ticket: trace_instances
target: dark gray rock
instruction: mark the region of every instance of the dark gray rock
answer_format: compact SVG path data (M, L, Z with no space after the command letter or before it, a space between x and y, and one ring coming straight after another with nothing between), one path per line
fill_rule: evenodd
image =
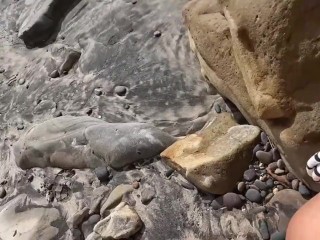
M267 196L267 192L263 190L263 191L260 192L261 197L264 198Z
M6 195L6 191L4 187L0 187L0 197L1 199L5 197Z
M21 28L20 28L18 36L23 40L27 47L35 47L42 46L46 45L47 41L54 35L59 28L63 19L66 15L80 0L71 0L66 2L63 0L52 0L48 1L43 1L44 3L39 2L37 11L33 12L30 8L30 13L23 23Z
M268 167L273 173L277 168L278 168L277 163L278 162L273 162L269 164Z
M286 233L283 231L279 232L276 232L272 234L270 240L285 240L286 236Z
M270 142L268 142L264 147L264 151L269 152L271 149L272 148Z
M239 195L235 193L230 192L223 195L223 204L228 210L232 210L234 208L238 208L238 209L242 207L243 203L243 202L239 196Z
M254 147L253 152L253 156L256 157L256 153L259 151L263 151L264 149L263 145L259 144L258 144Z
M305 185L301 184L298 189L299 193L304 197L307 198L311 196L311 192L310 191Z
M266 221L264 220L260 220L259 223L259 231L261 235L263 240L269 240L270 236L268 228L268 225Z
M267 196L265 198L265 202L269 202L272 198L274 195L273 193L271 193L267 194Z
M95 95L100 96L101 96L103 92L101 88L95 88L94 91Z
M279 184L278 186L277 184L277 189L280 191L284 189L284 186Z
M243 177L245 180L249 182L254 180L257 176L255 170L253 169L249 169L245 171Z
M115 94L122 97L126 95L128 91L127 87L123 86L116 86L114 90Z
M79 60L81 56L81 53L75 50L72 50L71 48L67 54L64 61L61 65L59 69L59 71L60 75L65 74L63 75L68 74L68 73Z
M217 198L212 201L210 205L211 205L211 206L214 210L218 210L222 208L223 206L223 200L222 196L221 196Z
M161 32L157 30L158 31L155 31L153 35L155 36L153 37L159 37L163 34Z
M95 168L94 170L95 174L97 177L101 182L105 182L109 181L110 172L108 171L107 167L102 166L102 167Z
M265 132L261 132L261 136L260 134L261 138L262 145L263 143L264 145L267 144L268 140L269 141L267 136Z
M259 181L261 180L256 180L254 183L254 185L260 189L261 190L266 190L268 188L265 182Z
M271 151L273 157L273 161L275 162L279 160L280 158L281 160L281 156L278 150L279 149L273 148Z
M260 203L262 199L260 193L260 192L255 189L248 189L245 195L245 196L249 201L257 203Z
M279 169L283 169L283 171L286 167L284 161L282 159L278 159L280 160L277 160L277 165Z
M290 182L291 182L295 179L297 179L295 175L294 174L289 172L286 176L287 180Z
M271 163L273 161L272 154L271 152L259 151L257 151L256 154L257 159L262 163L267 165Z
M58 70L55 70L51 72L50 77L53 78L57 78L61 75L60 74Z

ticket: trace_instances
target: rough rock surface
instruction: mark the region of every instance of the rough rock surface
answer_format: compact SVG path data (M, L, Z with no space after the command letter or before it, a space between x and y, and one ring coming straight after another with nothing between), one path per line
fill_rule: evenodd
M102 236L103 239L126 239L130 237L136 233L140 230L143 224L139 216L134 209L130 208L127 204L121 203L112 211L110 215L96 224L94 228L94 232L95 232Z
M231 0L224 1L214 0L193 0L187 4L184 13L186 23L190 31L191 46L195 50L200 61L202 72L217 89L220 93L233 101L249 121L262 127L263 129L277 146L288 165L296 176L308 184L313 190L320 191L320 185L314 183L308 176L305 170L307 159L320 149L320 127L319 110L320 102L318 97L319 87L318 78L320 74L319 66L320 60L318 53L320 48L318 25L320 21L320 2L316 0L306 1L295 0L285 1L270 0L257 1L247 0L243 1Z
M178 141L161 153L161 156L167 159L169 165L176 169L195 185L205 191L216 194L224 194L234 189L238 180L242 177L243 173L248 167L251 160L252 150L257 143L260 135L260 131L258 127L246 125L237 125L232 118L230 114L227 113L216 116L208 126L198 133L190 135L183 139Z
M154 157L174 142L174 138L168 134L148 124L138 123L105 123L104 121L91 117L81 117L64 116L52 119L32 127L19 140L14 146L14 151L17 165L23 169L35 167L57 167L65 169L69 169L76 168L80 169L85 168L95 168L105 164L109 165L115 168L120 168L133 163L138 160Z

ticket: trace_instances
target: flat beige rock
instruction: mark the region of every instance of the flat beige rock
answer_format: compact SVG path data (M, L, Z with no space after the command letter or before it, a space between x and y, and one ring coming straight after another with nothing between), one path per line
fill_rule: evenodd
M232 191L236 183L241 177L248 166L252 158L252 150L257 142L260 131L258 127L246 125L237 125L229 114L219 114L210 124L210 125L199 133L190 135L183 139L178 141L161 153L161 156L167 159L167 163L177 170L196 186L205 191L216 194L223 194L227 192Z

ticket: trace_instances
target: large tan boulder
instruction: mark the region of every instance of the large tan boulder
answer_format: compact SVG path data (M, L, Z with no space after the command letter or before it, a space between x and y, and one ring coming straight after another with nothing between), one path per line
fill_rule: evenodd
M214 120L203 130L198 133L190 135L183 139L176 142L160 154L167 160L169 165L176 169L196 186L204 191L216 194L223 194L233 190L238 180L242 178L243 172L247 169L252 157L252 150L257 142L260 131L258 127L247 125L237 125L229 113L225 113L216 116Z
M320 185L313 182L308 176L305 169L307 159L320 149L320 98L318 93L320 89L320 83L318 79L320 75L320 2L316 0L288 0L284 1L270 0L194 0L187 4L184 11L185 21L189 29L191 46L196 53L201 64L202 72L221 94L233 101L249 121L262 127L278 147L288 166L294 173L298 177L314 190L319 191Z

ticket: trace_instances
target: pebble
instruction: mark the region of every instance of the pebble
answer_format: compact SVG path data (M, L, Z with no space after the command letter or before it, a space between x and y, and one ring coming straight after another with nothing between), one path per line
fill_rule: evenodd
M284 161L282 159L278 159L280 160L277 160L277 165L279 169L283 169L284 170L286 166L285 165Z
M254 189L250 189L246 192L245 196L249 201L253 202L260 203L262 199L260 194L259 191L258 191Z
M273 172L277 169L278 165L277 167L277 162L273 162L269 164L268 167L271 171L272 172Z
M299 180L298 179L294 179L293 181L292 179L291 185L292 189L297 191L299 187Z
M261 197L264 198L267 196L267 192L263 190L263 191L260 192Z
M101 94L103 93L101 88L95 88L94 91L95 95L99 96L103 95Z
M0 197L1 199L5 197L6 195L6 190L2 187L0 187Z
M218 210L222 208L223 206L223 201L222 197L219 197L215 199L211 202L211 206L214 210Z
M246 187L245 183L243 182L239 182L237 186L238 193L239 192L241 193L245 191Z
M304 197L309 197L311 194L308 188L305 186L301 184L298 189L299 193Z
M280 191L284 189L284 186L282 185L277 185L277 189Z
M217 113L221 113L221 108L219 104L214 104L214 108Z
M153 35L155 36L153 37L159 37L163 34L159 31L155 31Z
M264 146L264 150L267 152L269 152L272 148L270 142L266 143L266 145Z
M232 210L234 208L240 209L242 207L243 203L241 199L238 194L231 192L224 194L223 197L223 204L228 210Z
M23 85L25 83L25 79L19 79L18 82L19 85Z
M260 222L259 220L259 231L261 235L263 240L268 240L270 238L269 229L268 231L268 226L265 220L261 220Z
M63 115L61 111L56 111L55 113L54 111L53 117L59 117Z
M287 180L291 182L292 181L297 178L296 177L294 174L293 174L289 172L286 176Z
M266 190L267 188L267 187L266 183L259 180L256 180L254 183L254 185L260 189L261 190Z
M4 73L5 71L5 69L0 67L0 74Z
M57 70L53 70L55 71L51 72L50 77L53 78L58 78L60 75L58 71Z
M285 172L285 170L278 168L273 172L277 175L283 175Z
M173 174L174 170L175 169L170 169L165 172L165 176L168 178Z
M139 182L135 181L132 183L132 186L134 189L138 189L140 185Z
M141 202L145 205L146 205L152 201L153 198L154 200L155 194L156 194L154 189L150 187L146 188L144 188L141 192Z
M109 176L110 174L107 168L105 167L98 167L94 169L94 171L97 177L101 182L105 182L109 181Z
M263 146L264 145L258 144L254 147L253 152L253 156L257 157L256 156L256 154L259 150L260 151L264 149Z
M265 152L260 150L256 152L256 156L259 161L264 164L269 164L271 163L273 159L272 157L272 153L270 152Z
M273 190L273 194L277 194L279 191L279 189L278 188L274 188Z
M270 240L285 240L286 234L285 232L276 232L272 234Z
M116 86L114 90L115 93L119 96L125 96L127 93L127 88L124 86Z
M245 171L243 176L245 180L251 182L249 181L253 181L257 176L256 173L254 169L249 169Z
M267 136L265 132L261 132L260 137L261 137L261 141L264 145L267 144L268 140L269 141Z
M274 195L273 193L269 193L265 198L265 201L268 202L271 200Z
M276 160L281 159L281 156L278 150L279 149L273 148L271 151L271 152L273 156L273 161L278 161Z

